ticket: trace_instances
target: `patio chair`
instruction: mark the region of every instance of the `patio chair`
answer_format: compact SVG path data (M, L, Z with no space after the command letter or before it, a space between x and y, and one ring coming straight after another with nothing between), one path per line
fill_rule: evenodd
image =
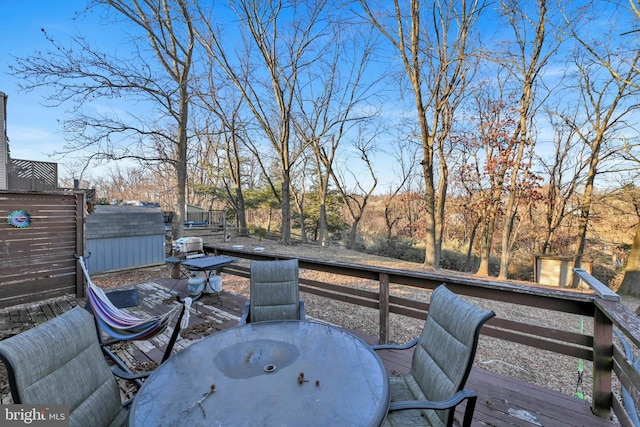
M0 359L6 365L13 403L17 404L44 405L60 404L69 406L69 426L113 426L125 424L127 415L125 405L121 402L119 389L113 374L129 379L146 377L149 373L130 375L115 368L110 369L101 351L96 335L96 330L92 314L80 307L76 307L47 322L14 336L0 341Z
M284 320L288 319L305 320L304 301L299 298L298 267L298 259L290 260L260 261L252 261L250 268L250 301L245 303L243 314L238 325L271 320Z
M374 350L393 349L407 349L415 346L411 370L407 375L399 377L390 377L390 407L384 426L422 425L429 426L452 426L455 407L466 399L466 407L462 426L470 427L477 398L476 392L464 388L473 363L481 327L488 320L493 317L495 313L470 304L441 285L432 292L427 318L421 336L404 345L386 344L373 346Z

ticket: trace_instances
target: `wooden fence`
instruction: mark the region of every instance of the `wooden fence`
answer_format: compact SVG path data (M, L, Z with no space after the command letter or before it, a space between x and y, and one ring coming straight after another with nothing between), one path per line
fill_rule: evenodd
M77 264L73 253L84 254L84 226L86 194L82 191L32 192L0 191L0 308L71 294L82 296L84 292L82 276L76 274ZM24 212L29 216L20 215Z
M15 159L10 159L8 174L8 188L14 191L19 190L42 191L50 191L58 189L58 182L57 163Z

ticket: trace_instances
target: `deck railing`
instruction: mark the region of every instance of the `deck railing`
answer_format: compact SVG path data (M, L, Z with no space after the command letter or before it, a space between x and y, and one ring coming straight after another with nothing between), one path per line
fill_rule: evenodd
M532 307L593 318L593 335L533 325L497 316L485 324L481 334L593 362L592 411L598 416L609 417L612 408L622 425L632 425L640 397L640 376L621 348L613 341L613 326L634 345L640 347L640 322L634 312L621 303L618 296L584 270L575 270L582 282L580 289L556 288L529 285L525 282L499 281L452 273L412 271L299 257L299 268L376 281L380 284L377 292L369 290L300 278L300 291L379 310L379 341L384 344L388 340L390 313L425 320L429 303L414 300L390 294L390 285L394 284L429 290L443 283L454 292L471 297ZM292 256L262 253L219 245L205 245L206 252L249 260L288 259ZM622 401L612 393L612 377L614 373L631 398L633 407L628 414ZM249 278L249 268L238 263L225 268L224 272Z

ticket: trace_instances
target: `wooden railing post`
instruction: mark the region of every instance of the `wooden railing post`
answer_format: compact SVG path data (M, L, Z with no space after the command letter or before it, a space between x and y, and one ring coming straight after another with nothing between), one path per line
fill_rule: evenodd
M611 320L607 318L601 310L596 308L594 316L594 341L593 350L594 354L593 363L593 387L592 412L600 417L609 418L612 404L612 381L613 359L613 326Z
M388 343L389 325L389 274L385 273L379 273L379 280L380 286L379 293L379 299L380 307L379 311L380 321L380 325L379 336L380 344L384 344Z
M88 255L85 253L86 247L85 233L86 211L86 193L83 191L74 191L76 206L75 208L76 212L75 218L76 226L76 245L75 252L79 255L84 256ZM86 297L84 282L85 281L84 276L81 272L78 263L76 263L76 296L80 298Z

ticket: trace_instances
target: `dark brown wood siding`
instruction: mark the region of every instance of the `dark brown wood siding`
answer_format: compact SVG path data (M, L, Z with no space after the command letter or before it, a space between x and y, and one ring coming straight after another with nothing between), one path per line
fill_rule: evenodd
M77 280L75 253L82 253L84 244L84 210L85 196L83 192L55 193L36 193L0 192L0 308L71 294L83 296L83 284ZM31 221L28 227L18 228L11 225L8 220L9 215L15 210L24 210L29 214Z

